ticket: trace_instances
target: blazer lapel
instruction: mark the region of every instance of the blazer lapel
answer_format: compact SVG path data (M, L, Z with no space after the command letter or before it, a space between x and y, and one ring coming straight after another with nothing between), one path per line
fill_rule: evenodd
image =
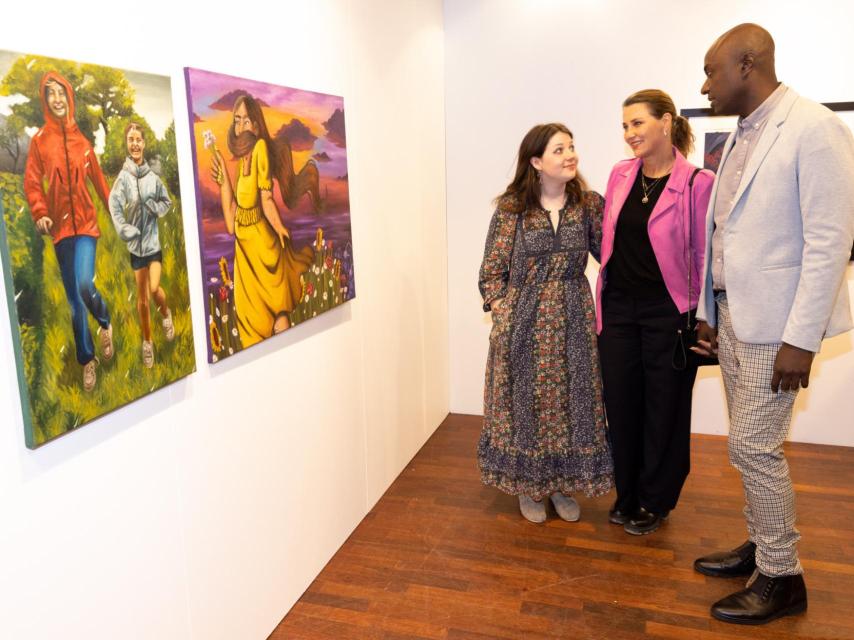
M780 132L780 126L786 119L798 96L793 90L789 89L780 103L771 115L767 124L754 150L746 167L738 189L735 194L733 208L735 207L747 188L751 183L763 161L779 136Z

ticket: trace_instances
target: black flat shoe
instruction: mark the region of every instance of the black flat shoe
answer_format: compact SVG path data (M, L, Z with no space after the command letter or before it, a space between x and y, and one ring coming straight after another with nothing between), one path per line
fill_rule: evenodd
M749 587L724 598L712 605L711 614L714 618L728 623L752 625L763 624L784 616L804 612L807 607L807 599L805 585L802 575L794 575L778 577L771 577L758 573L756 578Z
M631 512L621 510L616 508L616 502L613 507L609 511L609 515L608 519L611 524L619 525L623 525L627 523L631 516Z
M755 553L756 545L748 541L731 551L713 553L695 560L694 565L695 570L705 575L716 577L735 577L752 575L756 567L755 560Z
M669 512L653 513L647 510L643 507L640 507L637 513L629 519L629 520L624 526L624 530L631 535L645 535L655 532L661 525L661 523L667 519Z

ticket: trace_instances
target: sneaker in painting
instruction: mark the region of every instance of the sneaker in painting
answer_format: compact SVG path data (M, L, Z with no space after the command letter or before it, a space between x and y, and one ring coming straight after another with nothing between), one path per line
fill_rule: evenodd
M102 353L104 360L109 360L113 357L114 351L114 347L112 338L113 332L111 323L108 327L99 329L100 344Z
M143 363L146 368L151 368L154 363L154 353L153 346L152 342L143 340L142 345L142 357Z
M83 387L86 392L90 392L93 390L96 383L96 360L94 359L83 365Z
M165 337L166 341L172 341L175 336L175 331L173 322L172 317L171 310L167 308L167 313L166 317L162 319L162 324Z

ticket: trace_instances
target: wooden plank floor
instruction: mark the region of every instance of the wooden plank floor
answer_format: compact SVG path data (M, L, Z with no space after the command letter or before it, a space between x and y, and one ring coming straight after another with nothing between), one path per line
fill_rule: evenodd
M744 580L707 578L692 571L692 559L708 551L735 547L747 537L741 514L742 494L737 474L728 464L724 437L693 436L692 471L677 509L658 533L636 538L606 521L613 495L593 500L581 499L582 520L567 524L551 513L546 525L528 524L518 513L516 499L481 485L474 455L482 418L451 414L420 451L275 630L269 640L414 640L439 639L458 640L571 638L577 640L656 638L697 640L813 638L854 638L854 448L787 443L786 450L797 492L801 555L809 597L809 612L760 627L737 627L710 619L709 604L742 586Z

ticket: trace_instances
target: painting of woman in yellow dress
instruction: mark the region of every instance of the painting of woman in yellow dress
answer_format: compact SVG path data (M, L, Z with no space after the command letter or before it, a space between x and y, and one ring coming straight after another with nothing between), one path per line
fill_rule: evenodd
M316 210L320 208L318 172L314 161L305 165L299 175L294 175L290 147L284 142L271 140L261 107L251 95L242 95L235 101L232 124L228 136L229 151L239 160L234 185L226 170L226 162L220 151L215 149L211 170L213 179L219 184L223 214L228 232L235 236L234 280L234 303L239 337L243 347L247 347L290 327L289 315L299 301L302 287L300 277L315 259L312 246L305 246L298 253L293 250L288 229L283 224L273 196L273 180L277 181L284 203L293 203L306 193Z
M350 217L349 185L343 97L195 69L185 68L191 129L202 271L206 288L208 360L214 363L317 316L356 297Z

